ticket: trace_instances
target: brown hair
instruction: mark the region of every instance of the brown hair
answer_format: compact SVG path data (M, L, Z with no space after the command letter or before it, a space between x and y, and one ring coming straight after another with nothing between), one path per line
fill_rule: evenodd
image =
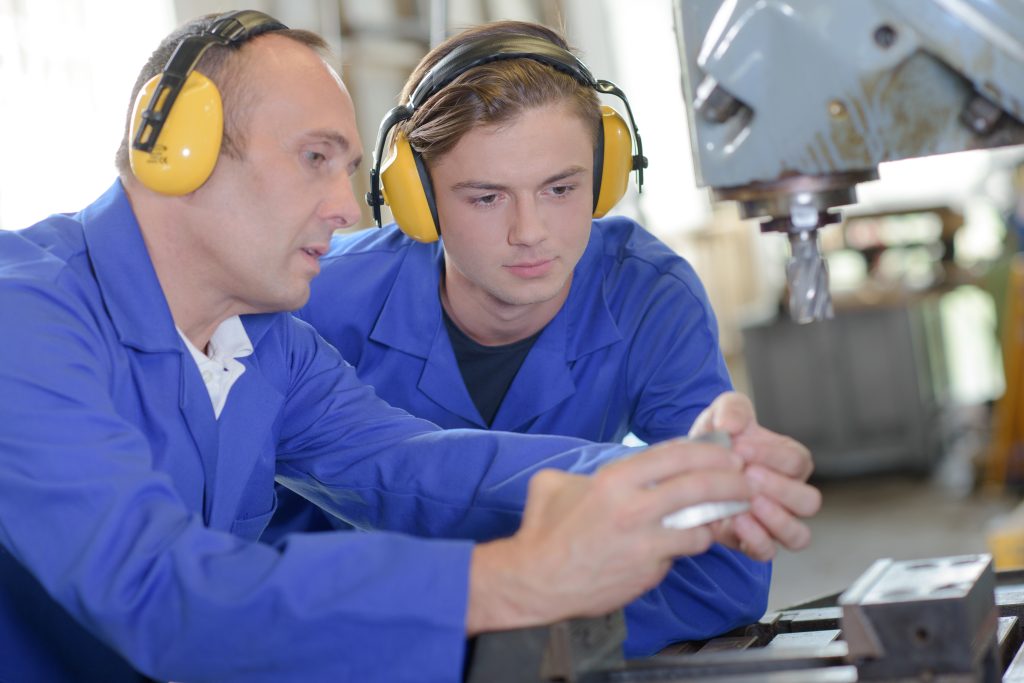
M584 123L590 128L596 146L601 124L599 102L595 91L569 75L529 58L494 61L477 66L463 73L417 108L412 117L398 126L414 149L429 163L451 150L465 134L475 127L502 124L510 121L526 110L557 102L568 101ZM521 35L545 40L567 51L572 51L565 39L557 31L535 23L515 21L499 21L468 29L450 38L429 52L421 61L403 88L400 102L407 103L416 87L435 64L461 45L487 37Z
M232 158L241 158L244 150L244 112L249 110L256 99L256 93L246 86L242 61L235 56L247 40L226 45L212 44L201 57L195 69L213 81L221 95L225 118L220 153ZM115 164L119 173L125 177L131 176L129 157L129 133L136 97L147 82L160 73L180 43L189 36L208 32L223 14L215 12L190 21L164 38L140 71L131 93L122 140L116 154ZM320 36L310 31L295 29L281 29L272 31L306 46L325 57L329 55L329 46Z

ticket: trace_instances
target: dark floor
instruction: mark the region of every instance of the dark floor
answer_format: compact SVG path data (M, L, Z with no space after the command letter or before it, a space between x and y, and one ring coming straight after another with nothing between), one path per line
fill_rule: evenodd
M887 476L818 482L823 494L822 510L810 523L813 536L810 548L798 553L781 552L775 562L768 609L779 609L817 597L843 590L878 558L907 559L986 552L985 530L992 520L1015 507L1019 497L1007 494L956 493L958 486L940 473L930 478Z

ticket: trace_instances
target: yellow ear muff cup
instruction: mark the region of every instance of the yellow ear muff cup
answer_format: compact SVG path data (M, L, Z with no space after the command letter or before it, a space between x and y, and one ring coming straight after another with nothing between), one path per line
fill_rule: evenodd
M213 82L199 72L192 71L173 104L155 145L151 153L131 149L129 155L132 172L139 181L149 189L168 195L183 195L195 191L205 182L214 169L219 153L223 131L223 110L220 94ZM133 140L141 123L141 114L146 108L160 79L159 74L147 82L136 98L128 140Z
M382 162L380 175L382 192L385 203L389 205L397 225L407 235L418 242L435 242L438 238L438 233L411 146L403 133L396 131L389 156Z
M601 184L599 194L593 214L595 218L603 217L625 194L633 162L632 142L629 130L623 118L613 109L606 105L601 105L602 126L604 131L603 155Z

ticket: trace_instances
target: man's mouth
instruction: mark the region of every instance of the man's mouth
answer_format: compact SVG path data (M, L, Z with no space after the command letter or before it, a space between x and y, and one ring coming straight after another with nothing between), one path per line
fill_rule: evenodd
M555 259L544 259L527 262L519 262L506 266L510 272L520 277L528 278L539 277L547 274L553 266Z

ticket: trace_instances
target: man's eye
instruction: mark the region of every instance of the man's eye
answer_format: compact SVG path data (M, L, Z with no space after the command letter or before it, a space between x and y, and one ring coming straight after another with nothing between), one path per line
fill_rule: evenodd
M326 161L326 156L320 152L312 151L306 151L304 154L306 160L314 166L319 165Z
M481 206L490 206L497 202L497 194L489 194L481 196L472 198L471 201L474 205Z
M560 185L552 187L551 191L553 195L558 196L564 196L568 194L575 189L575 185Z

